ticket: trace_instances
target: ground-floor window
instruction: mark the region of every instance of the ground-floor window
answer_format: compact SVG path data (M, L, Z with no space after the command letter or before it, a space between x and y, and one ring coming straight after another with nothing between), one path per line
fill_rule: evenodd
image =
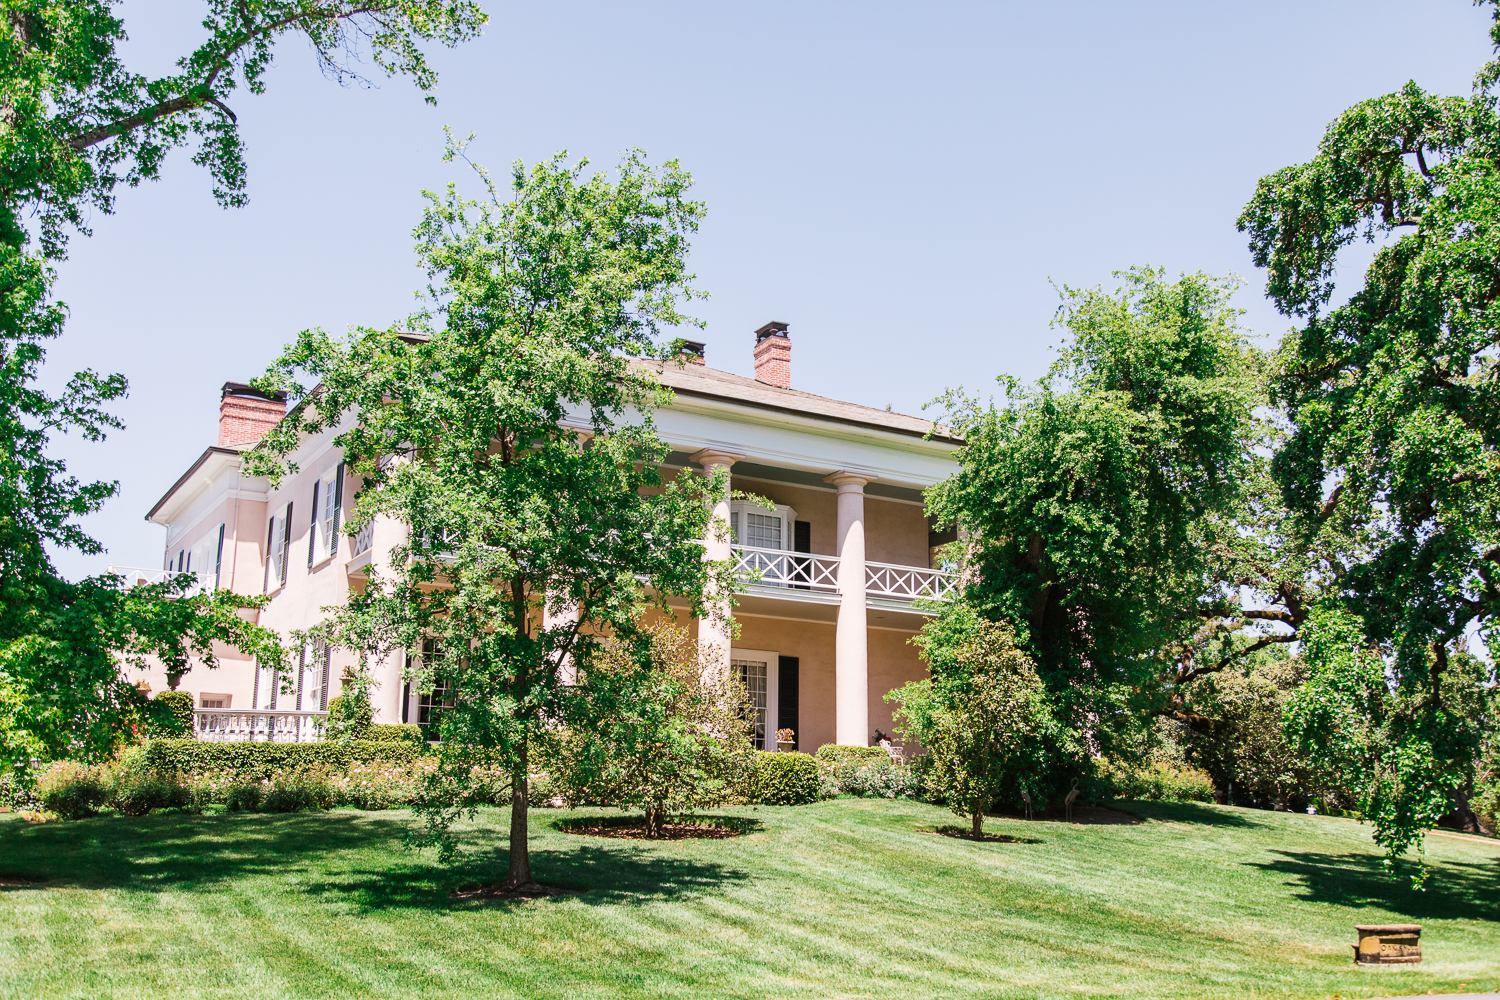
M752 727L752 741L757 750L775 748L774 729L768 746L767 724L777 722L777 689L779 656L773 651L736 649L731 651L731 668L736 678L744 685L753 714Z

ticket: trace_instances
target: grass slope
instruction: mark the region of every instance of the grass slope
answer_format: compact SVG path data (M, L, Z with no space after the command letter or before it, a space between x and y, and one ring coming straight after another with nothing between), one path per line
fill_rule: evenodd
M651 844L562 834L554 822L594 811L532 813L534 864L540 880L587 890L567 898L519 902L453 900L448 892L462 882L498 880L505 873L505 810L486 810L466 831L468 860L451 869L400 848L406 812L108 818L37 826L0 818L0 996L17 997L653 997L1119 997L1362 996L1500 988L1500 845L1430 837L1434 876L1425 894L1383 877L1366 828L1347 821L1208 806L1131 804L1145 823L1102 827L991 818L985 828L1032 842L975 844L930 833L955 819L942 809L909 802L845 799L804 807L729 811L758 821L758 830L738 839ZM1353 923L1422 922L1426 963L1410 970L1372 971L1352 968ZM48 876L46 883L17 884L17 876Z

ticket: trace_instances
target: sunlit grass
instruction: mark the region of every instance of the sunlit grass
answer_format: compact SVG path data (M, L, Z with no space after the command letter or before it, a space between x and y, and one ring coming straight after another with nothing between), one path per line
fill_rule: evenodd
M1204 806L1132 805L1142 824L1089 826L990 818L985 830L1019 842L977 842L932 833L956 820L945 810L915 803L844 799L806 807L729 810L755 822L737 839L648 843L568 835L554 822L602 811L536 811L532 821L534 865L539 880L580 890L577 895L526 902L454 900L455 886L503 878L507 813L488 809L466 833L467 857L452 868L400 848L407 812L109 818L35 826L0 816L0 996L33 997L741 997L1358 996L1500 988L1500 845L1431 838L1428 851L1435 873L1425 894L1383 876L1366 828L1348 821ZM1423 923L1424 965L1395 971L1360 970L1350 964L1355 922Z

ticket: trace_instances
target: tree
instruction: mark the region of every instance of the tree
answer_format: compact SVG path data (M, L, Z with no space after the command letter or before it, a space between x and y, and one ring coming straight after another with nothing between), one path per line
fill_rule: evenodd
M1303 632L1307 675L1302 685L1291 693L1284 710L1286 727L1304 753L1346 781L1361 812L1375 824L1375 841L1387 850L1386 866L1393 871L1399 858L1450 810L1460 789L1472 795L1484 721L1483 709L1490 698L1491 670L1444 670L1437 690L1389 684L1385 659L1369 645L1361 619L1343 610L1319 606ZM1478 662L1461 652L1454 657L1466 667ZM1427 874L1423 866L1414 880L1419 886Z
M1403 806L1378 811L1376 838L1396 851L1413 840L1414 824L1434 817L1442 787L1471 763L1445 754L1471 752L1472 741L1442 727L1461 718L1444 697L1444 676L1467 633L1476 629L1491 641L1500 599L1500 316L1496 275L1500 260L1500 130L1494 89L1500 70L1500 60L1481 69L1471 97L1437 97L1409 82L1399 91L1359 103L1329 125L1312 160L1263 177L1239 219L1257 265L1268 269L1267 294L1281 312L1302 322L1279 346L1271 389L1290 422L1290 436L1272 463L1276 481L1300 526L1287 545L1318 554L1329 608L1358 616L1366 642L1345 641L1384 661L1400 693L1390 710L1425 713L1405 720L1409 739L1430 739L1418 756L1431 759L1430 782ZM1343 305L1332 306L1340 254L1359 237L1379 245L1360 285ZM1364 660L1351 653L1331 661L1351 670ZM1331 679L1310 689L1336 699L1338 689ZM1490 34L1500 52L1500 5Z
M561 739L560 776L570 801L593 801L645 811L647 837L661 837L668 813L718 804L742 790L755 769L755 752L745 722L749 710L744 688L716 665L706 663L696 642L680 626L661 625L649 629L628 645L614 639L595 652L588 671L596 683L579 686L569 712L571 725Z
M46 450L50 434L73 431L95 441L121 426L106 408L128 388L123 376L81 372L55 397L37 387L46 342L62 332L67 307L52 298L53 266L64 257L70 231L84 232L88 212L112 213L118 188L156 179L169 151L196 142L195 162L210 169L216 199L227 208L245 203L245 158L230 102L239 88L261 94L276 41L292 33L308 39L327 74L342 82L359 82L355 60L362 48L383 72L409 75L429 96L436 79L418 44L430 41L451 45L477 34L485 16L468 0L209 0L203 44L177 62L175 73L153 79L129 71L117 51L125 27L106 0L8 0L0 6L0 275L0 668L21 691L20 701L42 700L45 735L5 745L62 746L61 729L78 722L74 743L91 753L107 749L94 738L131 699L120 678L99 673L112 654L148 648L165 654L174 671L202 637L216 637L277 658L266 633L231 622L232 612L246 603L226 593L188 597L191 579L121 597L117 578L103 577L71 583L57 576L47 546L94 554L103 550L76 522L117 493L116 483L80 483ZM163 601L177 601L174 611L152 606Z
M1029 657L1019 647L1014 630L1006 624L989 621L961 602L943 610L914 640L930 664L931 679L910 683L886 696L901 703L895 714L901 735L920 744L932 761L929 777L957 815L970 817L974 839L981 839L984 814L997 802L1008 785L1031 793L1036 787L1026 772L1040 763L1034 751L1051 722L1042 684Z
M515 167L508 201L483 170L487 199L433 194L416 233L418 252L430 276L429 305L396 331L357 330L345 341L309 330L283 355L262 384L287 389L298 404L266 439L266 455L288 455L301 435L344 426L334 440L363 482L349 530L385 515L409 529L388 576L378 578L330 618L325 634L336 643L372 656L433 643L418 684L442 683L453 704L440 723L446 753L466 761L479 750L504 762L513 777L508 890L532 891L526 822L528 747L562 722L574 686L563 666L571 661L579 687L606 684L611 673L589 669L603 636L639 649L642 610L675 594L687 597L696 616L713 614L705 592L727 593L727 567L705 563L702 541L710 530L709 491L723 491L726 481L686 475L665 482L657 467L669 450L652 432L651 410L669 401L644 357L661 354L660 330L689 322L676 305L694 294L684 259L704 207L686 197L692 180L674 160L655 168L636 151L624 158L613 180L557 157L528 171ZM440 799L428 814L433 836L445 844L454 801Z
M928 491L928 506L936 520L968 529L966 599L991 620L1014 623L1022 649L1032 656L1058 713L1072 731L1089 733L1094 752L1113 753L1137 741L1132 734L1154 713L1187 714L1182 688L1269 644L1289 641L1299 614L1299 577L1280 564L1266 527L1274 527L1274 492L1264 490L1264 461L1257 452L1273 432L1255 413L1264 398L1262 358L1236 326L1238 312L1228 304L1235 282L1194 273L1169 282L1160 269L1137 268L1120 274L1119 291L1064 289L1057 322L1070 333L1049 375L1032 388L1003 376L1004 407L951 392L943 400L964 445L956 454L961 471ZM1260 600L1246 606L1241 588L1252 589Z

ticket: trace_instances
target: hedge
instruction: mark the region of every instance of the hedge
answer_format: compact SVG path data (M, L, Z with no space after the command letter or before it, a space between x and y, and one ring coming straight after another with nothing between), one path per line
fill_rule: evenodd
M817 761L810 755L797 752L763 752L758 752L754 782L754 801L759 804L772 805L800 805L817 801L820 797L821 775Z
M848 763L863 764L868 763L890 762L890 753L880 746L871 747L830 744L825 744L816 751L817 760L836 767Z
M405 741L348 740L307 743L245 742L208 742L189 739L156 739L143 744L140 763L147 769L161 773L227 771L248 778L268 778L273 772L319 765L344 769L354 764L387 763L397 765L409 765L427 752L426 746Z
M422 727L414 724L372 724L363 739L373 742L407 742L420 747L426 742Z
M176 732L187 736L194 732L194 698L190 692L175 690L167 690L157 694L153 700L162 703L171 713L177 723Z

